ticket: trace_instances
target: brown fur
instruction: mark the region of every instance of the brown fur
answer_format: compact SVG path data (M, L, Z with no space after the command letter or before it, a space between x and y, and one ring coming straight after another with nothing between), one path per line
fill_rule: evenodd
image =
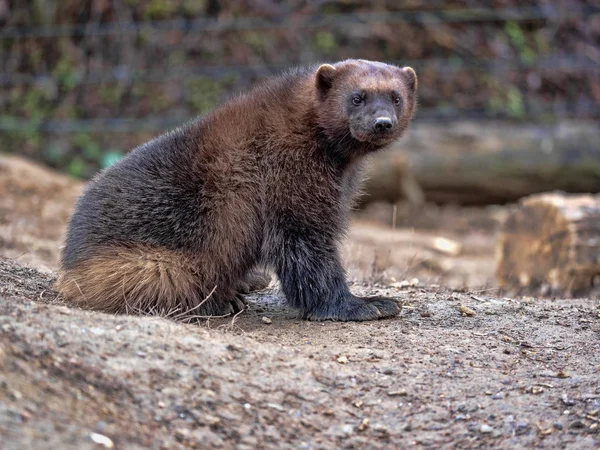
M58 289L65 297L82 306L110 312L166 312L176 310L196 315L223 315L243 308L239 293L244 290L245 279L258 263L275 269L289 303L310 319L366 320L394 315L399 310L393 301L382 299L360 299L348 291L337 248L346 226L351 203L361 176L364 156L383 147L404 133L415 106L416 77L410 68L401 69L379 63L354 60L286 73L227 103L205 117L143 145L92 181L83 195L70 222ZM385 113L394 123L393 130L374 130L373 119ZM364 105L354 107L350 102L352 89L360 89L366 95ZM392 100L399 96L403 102L394 104Z
M219 315L238 312L244 305L243 300L238 298L237 304L228 311L222 309L212 301L210 292L201 299L201 276L198 272L197 265L183 254L164 249L156 249L144 246L106 248L103 252L81 263L73 270L62 272L57 281L56 286L63 296L74 301L78 306L89 307L112 313L149 313L167 316L185 316L194 315L194 311L201 304L203 315ZM154 299L160 299L159 303L150 301Z

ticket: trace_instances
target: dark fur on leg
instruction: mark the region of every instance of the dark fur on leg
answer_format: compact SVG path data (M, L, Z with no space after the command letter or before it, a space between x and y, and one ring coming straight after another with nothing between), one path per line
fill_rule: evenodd
M286 236L286 231L278 237L282 242L275 244L278 249L280 244L284 251L277 254L275 262L277 273L287 300L292 306L302 311L303 318L313 320L362 321L393 317L399 313L399 307L396 301L382 297L370 298L363 298L355 296L350 292L346 282L344 271L340 263L334 238L327 239L326 226L321 224L320 229L310 232L304 227L302 235Z

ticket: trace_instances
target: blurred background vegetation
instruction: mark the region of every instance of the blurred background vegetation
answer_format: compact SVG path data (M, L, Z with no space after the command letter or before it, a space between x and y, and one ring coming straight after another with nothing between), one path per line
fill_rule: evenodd
M599 120L600 114L600 8L597 1L575 0L437 0L377 1L175 0L0 0L0 151L29 156L77 177L87 178L120 158L125 152L156 135L214 107L220 101L289 66L358 57L414 66L420 78L420 107L416 121L445 123L456 118L478 121L501 119L507 122L551 124L564 119Z

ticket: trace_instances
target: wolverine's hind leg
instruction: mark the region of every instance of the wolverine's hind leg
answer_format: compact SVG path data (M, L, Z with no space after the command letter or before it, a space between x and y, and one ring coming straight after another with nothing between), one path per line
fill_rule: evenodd
M266 269L256 267L247 272L247 273L241 280L238 284L238 293L243 294L248 294L255 291L259 291L267 288L269 285L272 279L271 275L266 272Z
M212 275L201 271L202 267L198 262L179 252L142 245L104 247L94 255L71 267L62 269L56 286L65 299L85 308L114 313L153 314L175 317L191 317L220 316L239 312L246 306L231 287L232 283L226 280L226 274Z

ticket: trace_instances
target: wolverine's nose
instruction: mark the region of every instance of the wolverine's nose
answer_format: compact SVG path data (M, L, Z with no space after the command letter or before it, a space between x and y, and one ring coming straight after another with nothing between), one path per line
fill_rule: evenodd
M377 117L374 122L374 127L375 131L380 132L386 131L387 130L391 130L393 127L393 122L391 118L389 117Z

